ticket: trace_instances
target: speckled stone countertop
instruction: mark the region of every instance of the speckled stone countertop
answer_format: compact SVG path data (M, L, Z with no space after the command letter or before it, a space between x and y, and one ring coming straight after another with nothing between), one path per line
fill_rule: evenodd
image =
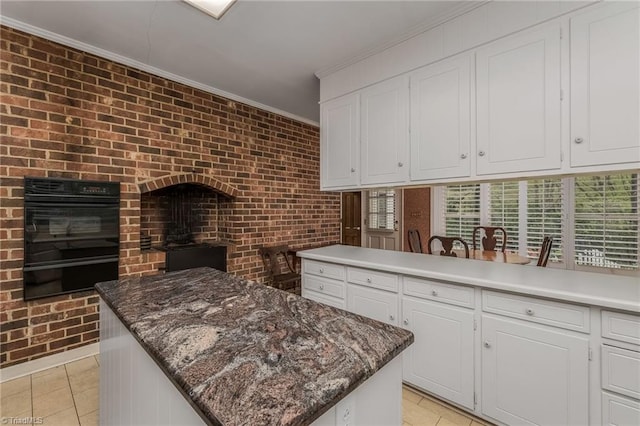
M155 276L124 279L96 284L98 293L166 374L201 412L201 416L211 424L236 425L297 425L311 423L400 353L413 342L413 335L408 331L321 304L269 287L249 281L209 268L198 268Z

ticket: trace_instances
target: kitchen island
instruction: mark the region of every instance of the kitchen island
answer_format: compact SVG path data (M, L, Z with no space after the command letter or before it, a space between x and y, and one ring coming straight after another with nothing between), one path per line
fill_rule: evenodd
M357 424L374 416L390 416L394 423L401 424L401 357L396 357L414 341L411 332L337 309L209 268L199 268L157 276L129 278L96 284L96 288L101 297L101 355L100 424L162 423L167 424L284 424ZM366 397L368 409L357 414Z

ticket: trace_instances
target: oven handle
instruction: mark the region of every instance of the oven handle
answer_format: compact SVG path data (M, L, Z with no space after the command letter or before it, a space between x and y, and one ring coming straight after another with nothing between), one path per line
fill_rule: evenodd
M111 203L103 203L105 202L98 203L76 202L72 202L66 203L57 201L55 202L25 202L25 208L50 208L54 207L63 208L84 207L85 208L89 207L94 208L100 208L119 209L119 202Z
M25 266L23 269L24 272L38 271L40 270L55 269L69 267L89 265L109 263L118 262L118 257L111 257L107 258L97 258L80 261L67 262L63 263L51 264L35 266Z

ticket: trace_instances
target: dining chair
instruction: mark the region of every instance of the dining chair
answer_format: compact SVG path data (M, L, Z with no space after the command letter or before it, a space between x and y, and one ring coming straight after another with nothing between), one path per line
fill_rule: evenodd
M442 256L458 257L456 253L453 250L453 245L456 241L460 242L463 246L465 251L465 257L468 258L470 257L469 246L462 238L458 237L453 237L437 236L437 235L431 237L428 241L427 250L428 248L428 254L433 254L432 242L436 240L440 241L442 248L439 254Z
M423 253L423 251L421 243L421 239L419 231L416 229L409 229L408 232L409 245L411 252L416 253Z
M295 293L299 295L301 290L301 275L296 270L290 256L291 252L288 246L284 245L269 247L259 247L259 253L262 259L268 275L269 285L279 289Z
M541 248L537 262L537 266L542 267L546 267L550 254L553 243L553 237L549 236L545 236L542 243Z
M496 237L496 232L502 233L501 244L500 251L505 252L508 237L506 230L502 227L478 226L473 229L473 249L477 250L477 237L480 236L482 250L489 251L496 251L496 246L498 245L498 241Z

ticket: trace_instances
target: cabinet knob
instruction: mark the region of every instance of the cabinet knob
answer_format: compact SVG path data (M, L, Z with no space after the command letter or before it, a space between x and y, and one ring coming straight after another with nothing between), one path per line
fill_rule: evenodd
M484 347L486 348L490 348L491 346L490 342L489 341L485 341L484 343Z
M410 324L409 323L408 319L406 319L402 322L406 325Z
M321 289L319 290L323 290L324 288L324 284L320 284L319 288Z
M403 163L402 162L398 162L398 167L403 167Z
M354 168L352 168L350 169L353 174L356 170L355 168Z
M322 268L320 268L319 271L320 273L324 273L324 269Z
M432 290L432 295L434 296L438 296L438 292L436 290Z
M578 137L574 139L574 142L577 144L579 144L583 142L584 140L583 138L579 137Z
M394 316L392 315L390 315L389 318L391 321L394 321Z
M483 156L486 154L484 150L483 152L482 150L478 152L478 155L482 157Z
M526 309L526 314L530 316L533 316L534 314L534 310L530 308Z
M371 278L367 278L366 281L367 283L371 283L372 282Z
M465 159L467 158L467 154L465 153L461 154L460 157L461 159Z

